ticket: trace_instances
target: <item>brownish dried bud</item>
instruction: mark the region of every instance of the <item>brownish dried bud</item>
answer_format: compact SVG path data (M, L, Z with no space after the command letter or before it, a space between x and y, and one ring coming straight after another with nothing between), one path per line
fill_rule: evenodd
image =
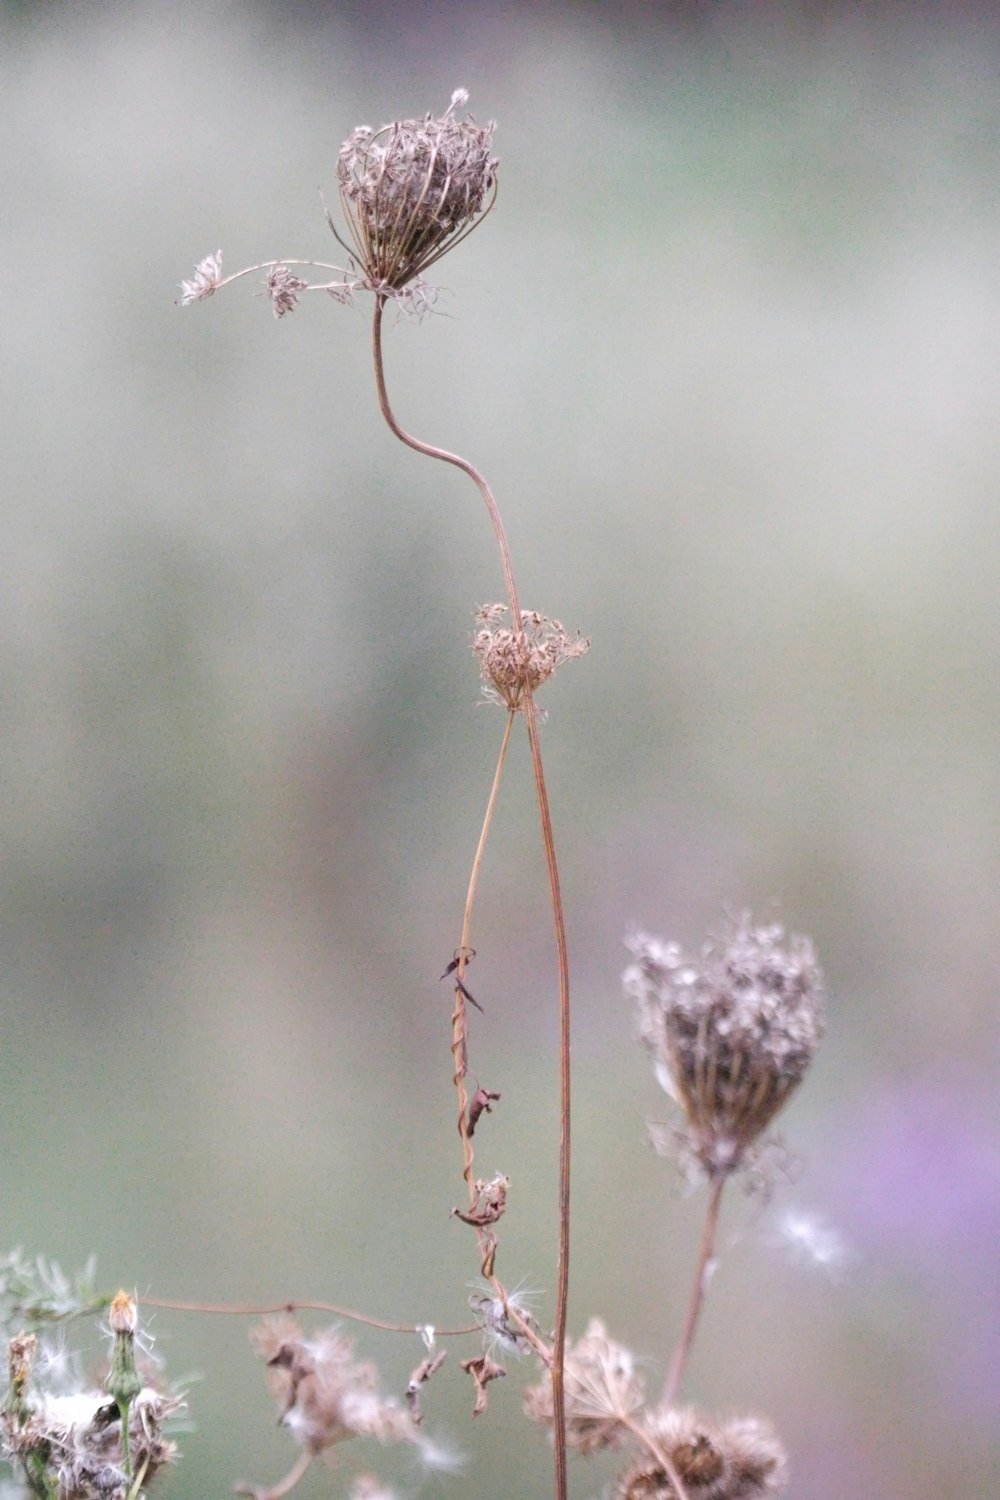
M443 1351L422 1361L412 1372L406 1390L406 1400L411 1419L415 1425L420 1425L423 1419L423 1415L420 1403L420 1389L437 1371L446 1360L446 1352Z
M443 116L392 122L375 131L366 126L355 128L340 150L337 172L342 205L358 259L371 289L397 291L410 283L474 228L495 200L497 160L490 153L495 124L480 125L470 118L459 120L456 112L468 102L467 92L458 89Z
M501 1097L500 1093L477 1086L476 1090L469 1105L467 1127L467 1135L471 1140L482 1113L492 1113L492 1103L499 1101Z
M769 1423L757 1417L743 1417L716 1423L688 1409L655 1412L642 1423L652 1442L668 1457L690 1500L760 1500L785 1493L788 1479L787 1455ZM614 1500L677 1500L677 1491L660 1461L646 1451L621 1475L613 1492Z
M688 959L678 946L638 933L628 942L636 961L624 971L624 992L637 1001L640 1038L652 1056L656 1079L684 1113L689 1147L700 1166L711 1177L733 1172L746 1163L747 1154L801 1081L819 1045L824 1027L821 976L811 943L804 936L786 936L781 926L754 926L745 913L717 938L708 942L697 959Z
M635 1358L627 1348L611 1339L602 1321L593 1317L582 1338L565 1348L564 1383L567 1442L586 1455L618 1445L630 1436L629 1423L635 1419L645 1403L644 1383L637 1372ZM553 1420L551 1375L546 1371L540 1384L527 1389L524 1396L524 1412L533 1421L551 1427Z
M488 1402L486 1387L493 1380L505 1377L507 1371L485 1354L480 1357L462 1361L461 1366L462 1370L471 1375L476 1387L476 1396L472 1416L476 1417L486 1411Z
M496 702L513 712L521 708L526 691L534 693L561 664L586 654L590 648L589 639L567 633L560 622L533 611L521 610L519 630L503 624L508 611L503 604L488 604L477 610L476 617L479 627L473 636L472 649L480 664L484 697L489 701Z

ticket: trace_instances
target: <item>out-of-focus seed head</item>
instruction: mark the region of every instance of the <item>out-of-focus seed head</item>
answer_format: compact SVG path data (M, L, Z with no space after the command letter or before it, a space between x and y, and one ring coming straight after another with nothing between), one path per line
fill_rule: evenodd
M629 1437L630 1430L626 1423L640 1412L645 1402L644 1384L636 1369L636 1361L630 1350L610 1338L602 1321L592 1317L582 1338L566 1348L564 1371L564 1390L567 1442L586 1454L617 1446ZM534 1422L551 1427L554 1420L551 1375L546 1370L540 1384L526 1389L524 1397L525 1414Z
M698 959L687 958L678 945L638 933L627 942L635 958L622 977L626 994L637 1002L640 1039L650 1052L657 1080L684 1113L689 1147L703 1170L713 1177L735 1171L746 1164L748 1152L802 1080L821 1040L824 1024L821 976L810 940L785 933L779 925L755 926L745 913L705 945Z
M507 607L498 603L483 605L475 615L477 627L472 642L472 649L480 664L485 698L515 712L522 707L526 691L534 692L565 662L578 658L590 650L590 640L567 632L560 622L534 611L522 610L519 630L506 624Z
M315 1453L356 1435L372 1436L383 1443L405 1441L420 1443L419 1434L409 1415L396 1402L379 1394L376 1366L356 1359L353 1341L332 1326L308 1338L294 1318L287 1314L263 1322L250 1336L266 1363L272 1392L282 1409L280 1420L301 1445Z
M785 1493L788 1479L787 1455L769 1423L757 1417L742 1417L719 1422L703 1417L691 1409L671 1409L650 1414L642 1423L650 1438L670 1460L690 1500L760 1500ZM613 1492L614 1500L676 1500L677 1492L661 1462L645 1451L621 1475Z
M353 130L340 150L337 172L342 205L356 252L368 282L374 290L398 291L412 281L474 228L495 200L498 162L491 152L494 123L480 125L470 118L457 118L469 99L465 90L457 90L443 116L392 122L375 131L364 125Z

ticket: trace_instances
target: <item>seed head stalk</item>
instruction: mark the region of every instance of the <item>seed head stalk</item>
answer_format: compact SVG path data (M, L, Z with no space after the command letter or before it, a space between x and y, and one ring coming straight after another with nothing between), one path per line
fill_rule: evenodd
M568 1492L564 1373L569 1274L571 1101L570 1088L570 999L567 939L556 853L535 707L530 687L525 686L522 705L529 739L540 824L550 887L550 896L557 956L560 1027L560 1119L558 1251L555 1325L551 1364L555 1466L555 1493L558 1500L567 1500ZM386 386L382 345L384 295L376 295L373 319L373 361L379 405L388 427L401 442L426 456L457 466L476 485L486 506L497 543L513 626L520 626L521 612L506 532L494 496L483 474L465 457L420 440L401 427L391 407ZM468 1157L467 1128L462 1124L463 1150ZM467 900L463 946L471 907ZM467 1159L464 1165L468 1177L472 1176Z
M672 1354L662 1398L663 1407L668 1408L674 1405L690 1351L693 1344L711 1273L722 1194L727 1177L721 1172L712 1179L706 1213L685 1321Z

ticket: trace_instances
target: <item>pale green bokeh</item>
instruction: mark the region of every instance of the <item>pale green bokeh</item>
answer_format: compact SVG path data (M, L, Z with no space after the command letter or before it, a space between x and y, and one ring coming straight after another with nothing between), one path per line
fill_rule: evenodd
M994 1284L982 1187L999 1176L994 1133L971 1164L931 1141L925 1231L911 1238L852 1200L851 1187L894 1109L952 1123L959 1142L995 1113L998 814L998 26L887 15L880 26L721 3L700 27L657 25L647 7L566 6L539 13L421 5L393 36L387 8L360 20L256 5L9 7L3 17L3 742L2 1238L76 1264L94 1249L108 1286L207 1299L329 1298L391 1318L462 1322L475 1257L449 1210L461 1197L443 967L451 951L503 719L477 703L470 611L502 591L488 526L471 486L395 444L378 417L368 362L368 309L314 299L278 325L246 284L182 313L171 300L198 258L222 245L227 269L276 254L335 258L315 188L335 198L335 150L352 125L443 107L457 84L498 124L501 194L490 220L437 271L445 315L389 331L390 389L407 426L474 457L494 483L509 528L524 601L593 636L593 653L548 688L545 744L573 949L576 1016L574 1330L597 1311L658 1370L680 1317L700 1212L644 1144L644 1118L665 1118L619 997L623 928L635 921L694 944L728 900L812 933L830 979L830 1037L784 1128L808 1166L763 1219L736 1202L689 1384L692 1398L770 1413L793 1451L797 1500L877 1493L884 1500L987 1493L990 1395L980 1301ZM482 1133L480 1167L512 1176L500 1271L540 1289L539 1317L552 1318L556 1093L554 964L527 755L519 745L507 776L477 919L473 1071L504 1097ZM203 1370L172 1496L224 1495L238 1478L276 1479L292 1458L239 1321L157 1316L169 1368ZM546 1444L517 1414L529 1370L514 1367L471 1432L456 1347L428 1403L431 1426L454 1435L481 1500L550 1493ZM824 1211L857 1251L839 1283L791 1268L763 1245L765 1227L788 1202ZM365 1335L361 1343L398 1389L420 1348ZM574 1465L574 1496L595 1496L613 1469ZM321 1468L302 1494L344 1494ZM423 1494L461 1494L463 1480L429 1480Z

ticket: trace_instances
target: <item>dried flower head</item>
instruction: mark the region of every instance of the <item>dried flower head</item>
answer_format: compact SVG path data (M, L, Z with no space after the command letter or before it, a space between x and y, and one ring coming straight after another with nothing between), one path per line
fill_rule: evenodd
M651 1054L658 1082L683 1111L690 1150L709 1176L733 1172L746 1163L747 1153L802 1080L822 1037L824 1022L820 974L810 940L785 933L779 925L755 926L745 913L691 960L676 945L638 933L628 943L635 960L624 972L625 993L637 1002L640 1038Z
M645 1403L644 1385L636 1370L635 1358L627 1348L611 1339L602 1321L592 1317L583 1337L565 1349L564 1381L567 1441L586 1455L618 1445L631 1434L627 1423L635 1419ZM553 1405L550 1373L546 1371L540 1384L527 1389L524 1398L525 1414L533 1421L551 1427L553 1420Z
M513 712L521 708L526 691L534 693L563 663L580 657L590 650L590 641L578 635L569 635L560 622L533 611L521 610L519 630L503 623L508 613L507 606L495 603L482 606L476 613L477 628L472 641L472 649L480 664L484 698L497 703Z
M187 306L196 301L206 299L218 289L222 281L221 268L222 252L220 248L215 253L204 258L196 267L193 278L180 283L181 296L179 301L182 306Z
M660 1411L649 1415L643 1425L653 1444L669 1459L690 1500L750 1500L783 1494L787 1485L788 1469L786 1452L768 1422L749 1416L715 1423L689 1409ZM621 1475L613 1492L614 1500L676 1500L677 1492L661 1462L645 1451Z
M304 1447L316 1454L338 1442L359 1435L374 1437L381 1442L418 1441L417 1429L408 1414L396 1402L379 1394L375 1365L356 1361L353 1342L333 1326L307 1338L295 1318L286 1315L264 1321L251 1335L258 1352L267 1364L272 1392L281 1407L280 1421Z
M278 264L268 268L265 280L266 293L271 301L275 317L280 319L297 305L299 293L307 288L308 283L293 274L285 264Z
M375 131L364 125L353 130L340 150L337 172L342 206L360 265L372 289L399 290L419 275L472 230L495 201L497 160L490 154L495 124L480 125L470 118L458 119L457 112L469 101L465 90L456 90L443 116L392 122Z

